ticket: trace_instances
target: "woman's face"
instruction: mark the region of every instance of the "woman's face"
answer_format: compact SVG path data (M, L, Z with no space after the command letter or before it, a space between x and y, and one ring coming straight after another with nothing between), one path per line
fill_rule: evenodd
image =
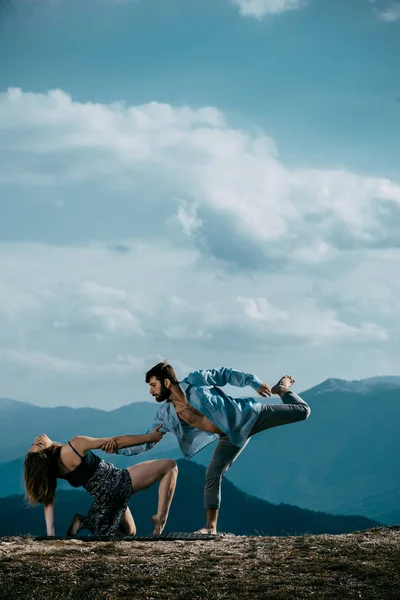
M46 434L42 434L36 438L35 439L31 446L30 445L29 453L35 452L39 452L51 446L53 442L51 440Z

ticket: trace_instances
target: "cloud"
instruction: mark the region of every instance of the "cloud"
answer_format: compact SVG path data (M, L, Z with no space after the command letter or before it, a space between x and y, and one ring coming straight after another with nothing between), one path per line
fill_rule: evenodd
M239 7L240 13L244 16L252 16L259 19L265 16L282 14L287 11L298 9L302 7L307 3L303 0L232 0L234 4Z
M130 247L125 244L120 244L116 243L118 244L112 244L108 247L115 252L123 254L131 252L130 251Z
M107 105L75 102L60 89L44 94L25 93L18 89L12 89L0 96L0 129L2 133L0 178L12 176L16 186L30 184L43 192L47 185L64 191L59 219L60 229L65 236L65 215L72 210L70 231L72 235L82 220L82 203L74 200L74 190L82 186L92 186L99 201L110 207L113 198L114 214L118 215L119 202L129 213L129 218L115 224L143 240L152 235L174 235L177 243L194 245L203 255L240 269L279 269L290 263L306 264L330 261L337 251L359 248L397 247L399 242L395 227L400 226L400 185L388 179L358 175L343 168L338 170L287 167L281 160L275 142L262 133L255 135L230 127L223 114L213 107L191 108L154 103L133 107L118 103ZM100 219L86 218L86 234L93 227L100 227ZM102 225L102 235L115 221L108 216Z
M286 294L283 286L303 284L301 275L275 275L265 287L249 282L247 276L237 274L228 281L216 277L218 270L202 267L198 255L187 253L186 257L175 255L172 248L158 247L154 243L146 249L147 256L162 257L169 269L159 274L151 269L146 277L146 267L141 264L142 248L133 250L126 264L126 258L112 252L105 254L102 247L54 248L38 245L9 245L5 248L0 247L0 266L7 260L11 272L18 259L26 264L18 277L12 276L14 287L4 287L3 304L0 308L0 321L3 337L0 341L4 347L11 337L7 334L21 319L25 319L25 334L31 342L38 333L42 344L49 343L49 347L64 340L84 356L86 347L90 355L94 346L99 353L102 346L108 357L129 354L132 347L143 347L146 353L153 344L167 345L171 339L182 344L193 343L207 347L211 343L217 350L225 345L224 336L237 336L244 342L268 335L271 343L330 341L351 339L355 341L376 340L384 341L389 339L384 326L373 325L363 314L350 323L338 315L340 311L317 294L307 295L299 288L298 294ZM46 277L32 289L29 280L33 283L39 264ZM28 300L15 304L13 314L8 310L15 298L22 297L23 289L28 290ZM97 274L99 282L80 279L92 276L101 256L102 269ZM239 288L251 292L263 290L265 295L236 295ZM74 263L80 264L80 272L71 278L71 268ZM127 271L117 268L122 259ZM176 281L186 283L177 287Z
M400 20L400 2L389 2L386 0L366 0L372 7L374 12L379 20L388 23L394 23Z
M47 372L56 375L87 377L93 377L108 375L126 375L142 370L144 366L144 360L138 357L126 356L127 357L119 356L119 363L103 365L89 364L74 360L51 355L40 351L26 351L0 348L0 356L8 362L20 365L27 368Z
M183 360L188 367L235 366L260 373L266 355L270 369L292 351L316 364L328 348L337 367L346 348L354 348L353 357L372 368L373 350L379 348L380 357L395 355L400 332L399 304L400 284L393 276L400 257L398 250L352 251L346 258L340 254L330 261L329 268L312 265L306 274L301 270L266 273L252 277L239 271L226 275L216 263L213 267L202 260L201 255L190 250L178 250L153 239L144 247L131 240L129 255L112 252L100 243L74 247L16 243L0 244L0 270L3 282L0 306L0 365L2 372L2 394L29 399L31 387L37 396L56 398L61 403L71 403L65 393L85 404L108 406L109 389L119 390L114 401L118 404L131 401L133 390L137 388L137 399L143 399L143 373L160 359Z
M392 5L388 8L379 12L379 17L380 15L381 20L390 23L392 23L400 20L400 3L397 3Z
M260 333L277 334L290 338L317 343L328 341L333 342L351 340L360 342L369 341L387 341L390 337L385 329L374 323L363 322L357 327L345 323L339 319L335 311L318 308L311 302L301 303L300 314L294 319L294 312L290 315L289 313L271 305L265 298L244 298L240 297L236 300L242 305L246 319L249 325L257 328Z
M196 231L200 230L203 224L202 220L198 218L197 212L197 208L195 204L188 205L185 201L181 201L176 214L176 219L177 223L181 228L185 234L189 237L193 236L196 232Z
M143 105L78 103L60 89L41 95L13 89L0 95L0 176L10 201L0 206L0 229L9 240L14 231L17 241L0 243L0 365L2 369L2 394L28 399L32 387L37 395L69 403L69 395L81 402L107 406L110 386L118 389L118 405L132 400L131 380L137 381L135 399L142 399L144 370L157 361L156 356L183 359L187 367L226 365L262 372L267 356L269 369L279 369L283 358L308 373L312 363L312 383L322 376L363 376L397 363L400 317L398 303L400 285L394 276L399 262L400 185L394 180L354 173L344 168L336 170L288 167L280 157L277 145L265 132L252 133L232 127L216 107L175 107L155 102ZM21 214L31 226L29 243L18 238ZM61 210L46 199L61 199ZM61 391L56 378L64 380Z

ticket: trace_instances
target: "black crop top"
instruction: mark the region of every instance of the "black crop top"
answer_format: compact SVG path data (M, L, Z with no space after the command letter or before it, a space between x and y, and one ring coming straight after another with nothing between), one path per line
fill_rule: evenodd
M82 461L74 470L59 477L68 481L71 486L76 487L84 486L93 474L101 461L101 459L91 451L87 450L84 456L80 455L70 442L68 442L69 445L76 454L80 457Z

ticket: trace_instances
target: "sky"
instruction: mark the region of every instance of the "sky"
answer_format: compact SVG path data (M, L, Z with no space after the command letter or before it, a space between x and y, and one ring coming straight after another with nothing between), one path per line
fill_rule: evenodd
M271 384L288 372L295 377L298 392L331 377L354 379L383 375L400 375L400 74L400 2L392 0L43 0L0 0L0 396L47 406L89 406L110 410L131 402L151 400L143 378L146 370L163 358L173 363L180 378L199 368L232 367L252 373Z

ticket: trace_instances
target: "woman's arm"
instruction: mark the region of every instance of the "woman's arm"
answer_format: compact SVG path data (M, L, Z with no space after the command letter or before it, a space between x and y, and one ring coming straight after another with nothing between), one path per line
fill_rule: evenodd
M105 452L110 453L124 454L129 455L143 452L152 449L163 437L167 430L162 423L156 422L151 430L146 434L142 436L128 435L116 436L113 438L102 448ZM141 437L147 438L144 443L137 444L136 440ZM129 451L121 452L118 451L128 447ZM161 428L165 428L163 432L160 431Z
M71 441L72 446L81 454L90 449L101 449L108 444L112 440L116 438L96 438L85 436L75 436ZM129 436L122 436L125 437L129 437L130 442L129 445L139 445L153 441L151 433L146 434ZM160 434L161 438L163 436Z
M153 439L152 433L147 434L138 436L132 435L127 435L115 436L113 439L117 446L117 449L133 446L140 445L144 443L153 443L160 440ZM140 438L144 438L142 442L135 441ZM159 439L162 439L163 434L159 433Z
M46 528L47 536L55 536L55 530L54 507L54 503L43 506L45 507L44 508L44 515L46 524Z

